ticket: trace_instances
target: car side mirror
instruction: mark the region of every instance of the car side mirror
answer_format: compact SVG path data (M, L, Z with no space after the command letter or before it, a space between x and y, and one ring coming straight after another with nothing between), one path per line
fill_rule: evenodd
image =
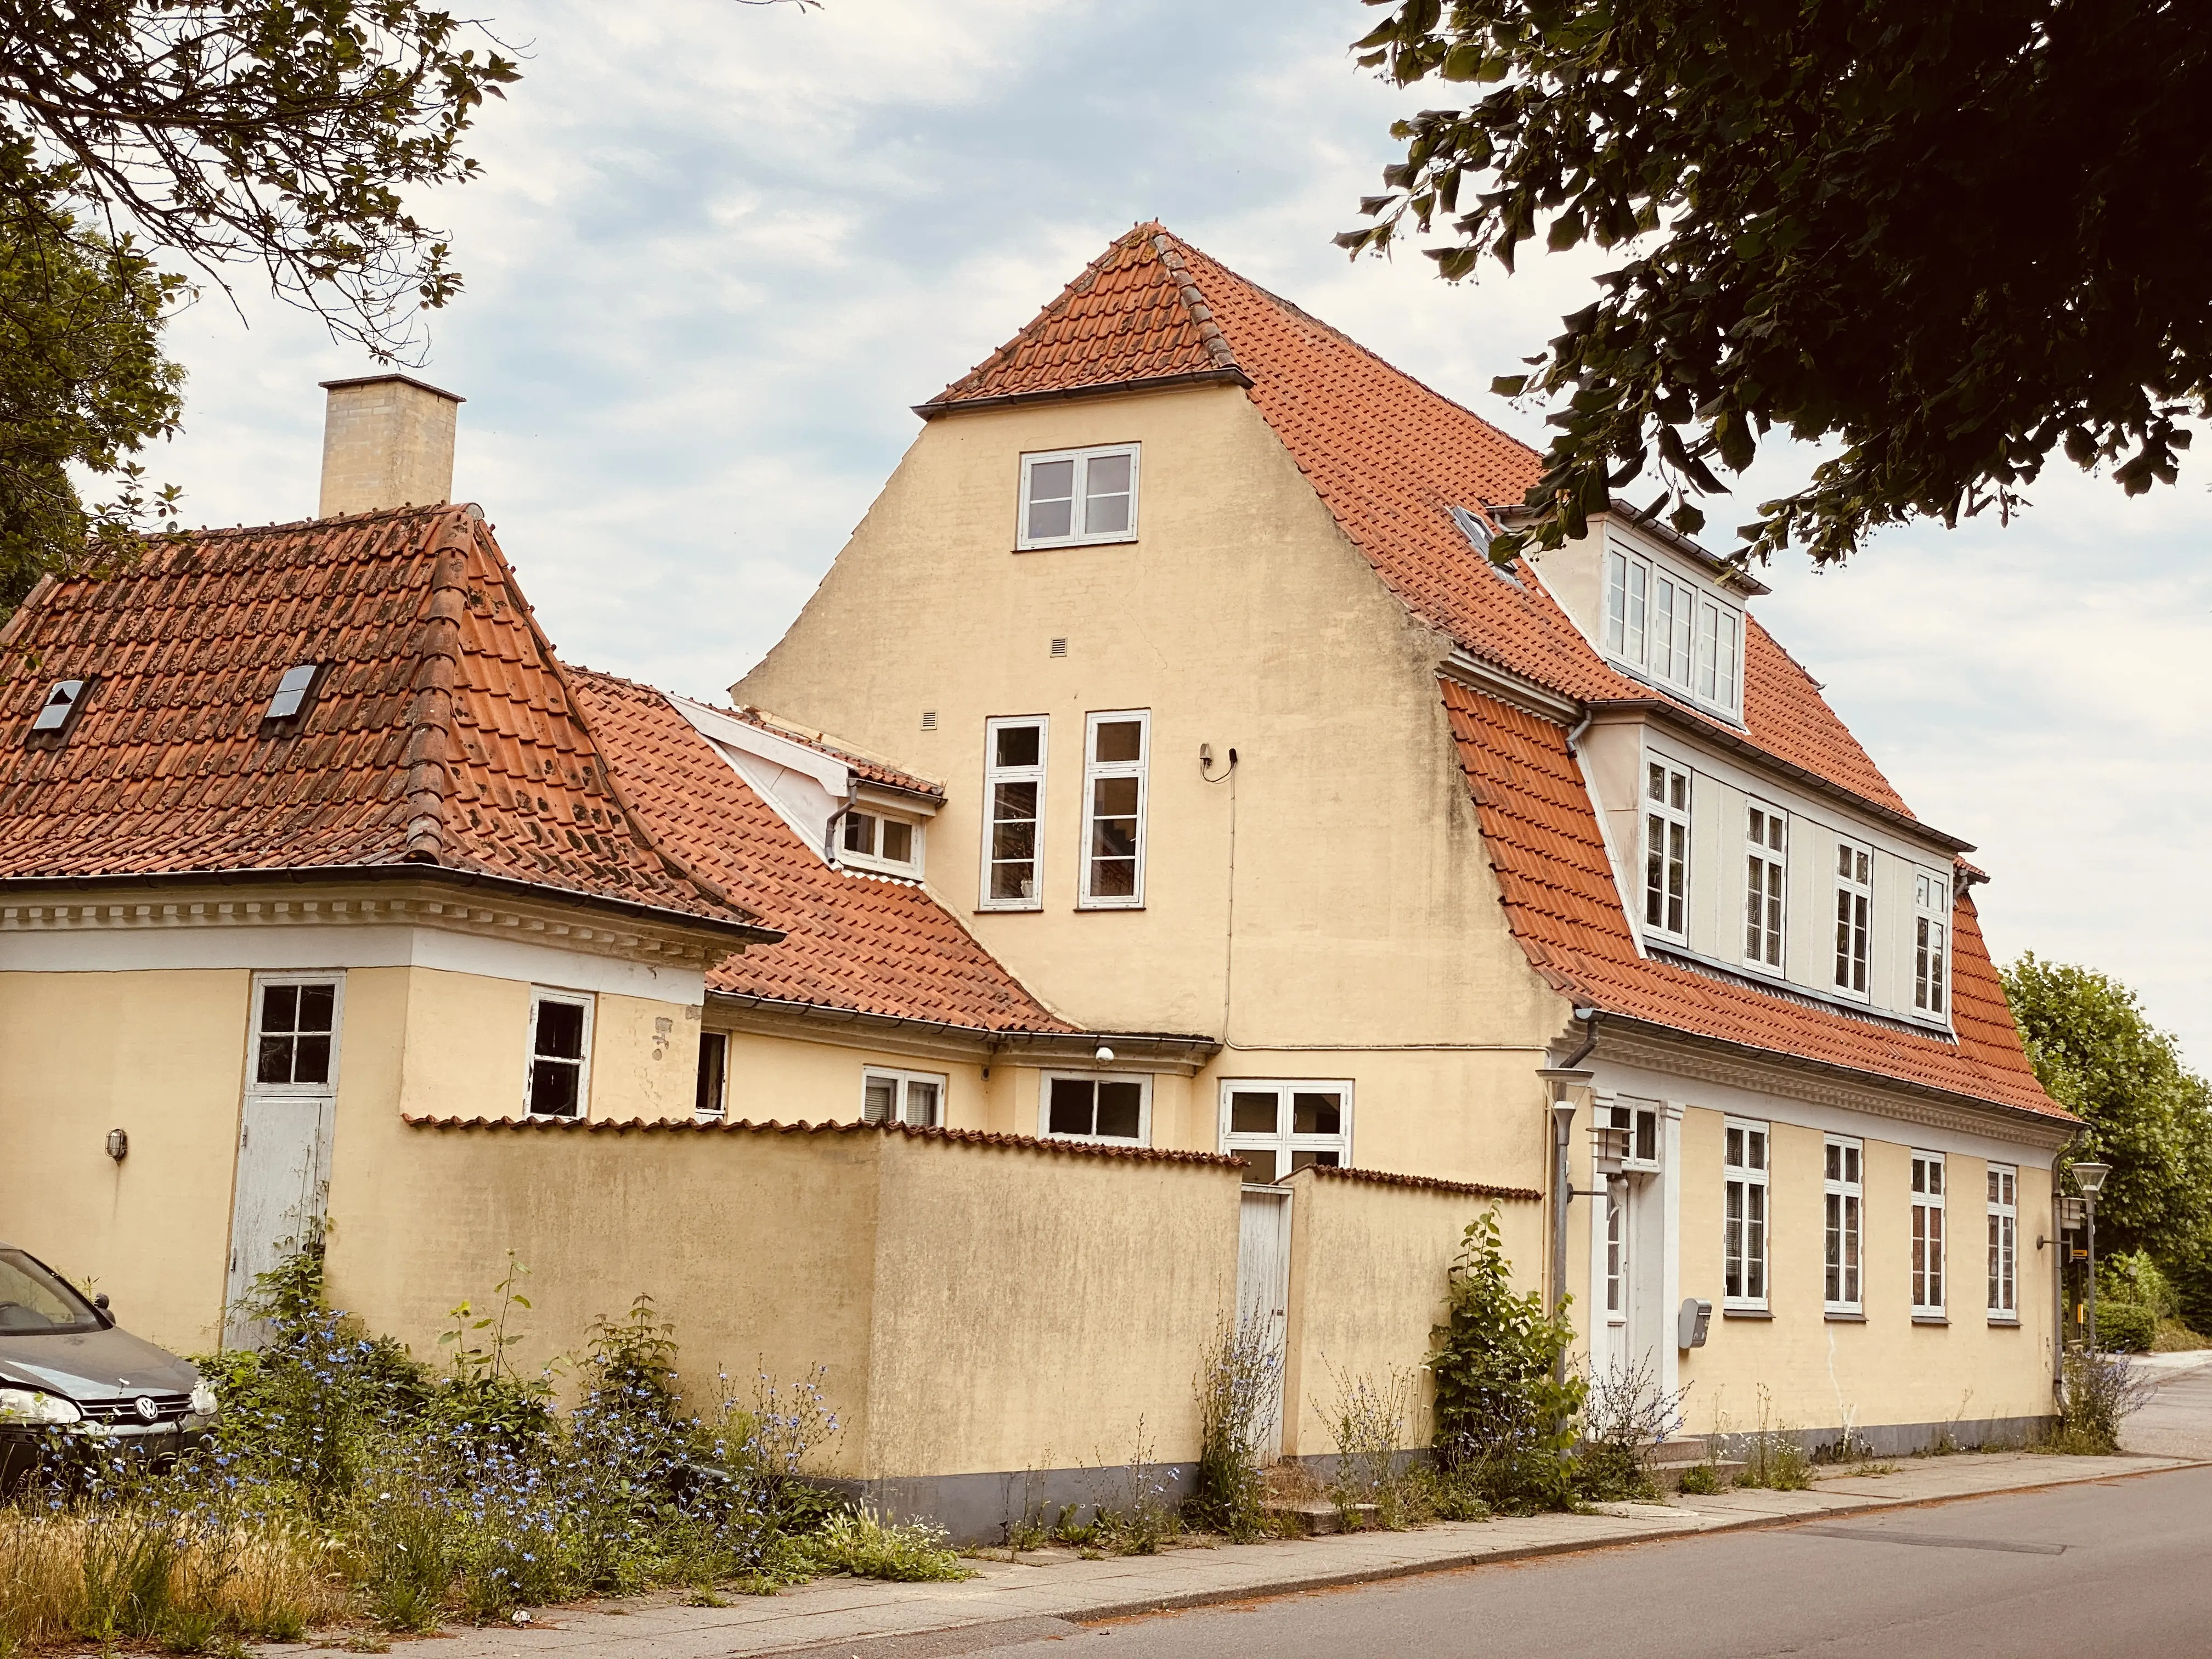
M108 1310L110 1306L110 1299L106 1292L99 1292L93 1298L94 1307L104 1312Z

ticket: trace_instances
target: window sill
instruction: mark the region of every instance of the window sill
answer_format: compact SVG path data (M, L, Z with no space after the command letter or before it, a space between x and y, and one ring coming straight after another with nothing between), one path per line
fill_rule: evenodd
M1017 555L1036 552L1044 552L1093 547L1135 545L1140 538L1138 534L1118 534L1106 536L1054 539L1026 544L1018 542L1012 550Z
M1144 903L1105 903L1093 902L1079 903L1075 908L1079 914L1121 914L1141 912L1147 908Z
M1761 1309L1723 1307L1722 1316L1724 1320L1771 1321L1775 1316L1771 1310Z
M1862 1311L1827 1310L1824 1312L1825 1320L1830 1322L1867 1322L1867 1316Z
M978 914L1007 914L1041 913L1044 908L1042 901L1015 902L981 902L975 908Z
M1992 1328L2021 1328L2023 1322L2016 1316L1994 1315L1988 1316L1987 1324Z
M1911 1323L1916 1326L1948 1327L1951 1322L1946 1315L1916 1313L1911 1316Z

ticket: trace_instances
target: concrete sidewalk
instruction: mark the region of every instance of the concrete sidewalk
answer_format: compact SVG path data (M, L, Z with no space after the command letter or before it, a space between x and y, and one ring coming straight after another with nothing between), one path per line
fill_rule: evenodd
M1059 1549L1025 1554L1017 1562L977 1561L978 1577L956 1583L898 1584L836 1577L719 1607L687 1607L665 1595L539 1612L531 1626L464 1630L439 1639L434 1659L577 1659L619 1648L623 1659L715 1659L809 1650L848 1655L871 1639L945 1633L930 1651L958 1655L1012 1640L1073 1632L1078 1622L1173 1607L1205 1605L1596 1547L2185 1468L2192 1459L2132 1455L2103 1460L1998 1452L1905 1461L1887 1474L1836 1474L1803 1493L1742 1490L1659 1504L1612 1504L1597 1513L1553 1515L1213 1548L1182 1547L1155 1556L1082 1559Z

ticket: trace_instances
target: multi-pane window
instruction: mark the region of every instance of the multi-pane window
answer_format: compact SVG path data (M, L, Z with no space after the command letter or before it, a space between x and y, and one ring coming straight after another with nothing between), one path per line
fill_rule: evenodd
M255 1041L255 1086L282 1091L293 1085L317 1091L327 1089L331 1078L337 1024L337 982L333 979L296 981L262 981L258 988L259 1001Z
M1083 908L1137 908L1143 903L1145 828L1149 715L1140 711L1090 714L1086 732L1085 847L1079 903Z
M1945 1310L1945 1161L1942 1154L1915 1152L1911 1155L1911 1262L1912 1310L1916 1316L1942 1316Z
M1605 1188L1606 1255L1605 1291L1608 1322L1616 1326L1626 1323L1626 1293L1627 1274L1626 1193L1624 1182L1608 1182Z
M719 1119L726 1114L728 1040L727 1033L710 1031L702 1033L696 1083L695 1115L701 1119Z
M1040 874L1048 720L1043 717L994 719L987 721L985 781L986 833L984 836L981 909L1034 909L1041 908Z
M1352 1088L1346 1082L1232 1080L1223 1083L1222 1150L1246 1161L1246 1182L1266 1185L1308 1166L1338 1167L1349 1163Z
M535 988L532 993L529 1039L529 1067L526 1094L527 1112L532 1116L580 1117L586 1115L589 1056L593 999L588 994Z
M1766 1125L1731 1120L1724 1127L1724 1173L1723 1306L1751 1310L1765 1310L1768 1297L1768 1238L1769 1132Z
M1041 1133L1049 1137L1121 1143L1149 1144L1150 1078L1090 1074L1074 1075L1046 1075Z
M1691 798L1691 781L1687 773L1662 761L1648 762L1644 805L1646 881L1645 921L1649 928L1680 938L1686 937Z
M2018 1318L2017 1292L2018 1177L2016 1167L1991 1164L1987 1169L1988 1313L1991 1319L2002 1321Z
M1025 455L1022 459L1019 549L1133 540L1137 527L1139 446L1131 444Z
M1787 817L1775 809L1754 803L1747 808L1747 879L1746 896L1746 959L1753 964L1778 970L1784 966L1784 897Z
M1829 1137L1824 1149L1825 1299L1828 1311L1855 1314L1862 1310L1863 1144L1856 1140Z
M1600 1107L1611 1127L1621 1133L1619 1143L1623 1169L1656 1173L1660 1168L1659 1112L1657 1106L1631 1103Z
M1836 921L1834 981L1837 987L1858 995L1867 995L1872 895L1872 854L1869 847L1840 840L1836 847L1835 878Z
M869 1067L864 1070L862 1121L871 1123L900 1123L916 1127L941 1127L946 1080L943 1074L932 1074Z
M840 843L847 861L893 867L903 872L919 872L921 831L915 823L877 813L854 810L847 811L842 823Z
M1939 1015L1946 1010L1948 948L1951 891L1948 880L1924 872L1915 873L1914 1006L1917 1009Z
M1741 611L1662 566L1616 548L1608 551L1602 637L1607 653L1705 702L1732 713L1741 708L1741 651L1743 623Z

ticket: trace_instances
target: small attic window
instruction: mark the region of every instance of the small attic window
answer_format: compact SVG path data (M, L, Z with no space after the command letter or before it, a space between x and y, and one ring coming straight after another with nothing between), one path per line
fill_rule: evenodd
M33 732L61 732L66 729L82 701L87 682L80 678L55 682L32 725Z
M1489 556L1495 532L1479 514L1464 507L1455 506L1449 508L1449 515L1486 566L1501 579L1516 586L1521 586L1519 580L1511 570L1492 561Z
M299 714L314 684L321 665L310 663L295 665L285 672L264 714L264 720L289 720Z

